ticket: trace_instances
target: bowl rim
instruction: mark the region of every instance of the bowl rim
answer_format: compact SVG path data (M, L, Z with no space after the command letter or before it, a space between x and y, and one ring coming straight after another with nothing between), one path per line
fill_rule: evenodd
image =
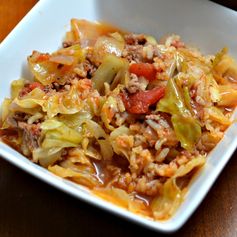
M149 228L153 230L165 233L172 233L180 229L186 222L201 203L214 183L235 150L237 146L237 136L232 142L225 155L225 159L218 164L218 168L216 168L214 173L211 174L211 178L206 182L205 189L200 192L200 196L193 202L195 203L183 218L176 218L174 222L173 217L166 221L159 221L151 220L145 217L140 216L99 198L92 194L84 187L67 180L58 177L50 172L46 169L35 164L30 161L25 157L11 148L7 145L0 141L0 154L2 158L28 173L53 186L81 200L117 215L127 219L133 222ZM16 37L20 34L21 28L24 28L28 21L33 17L39 17L36 13L42 10L48 1L46 0L42 0L37 2L34 6L15 27L0 44L0 54L3 49L9 47L14 41ZM221 8L226 9L237 14L234 10L225 7L213 2L208 2Z

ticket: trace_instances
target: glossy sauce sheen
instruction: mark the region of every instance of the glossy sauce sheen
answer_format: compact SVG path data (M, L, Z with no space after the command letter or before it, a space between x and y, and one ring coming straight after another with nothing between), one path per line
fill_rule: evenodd
M111 171L106 167L109 165L113 165L116 167L117 167L121 168L122 172L124 172L128 171L128 163L126 159L122 157L116 156L116 158L111 161L107 161L103 160L99 161L94 161L92 162L96 172L96 175L97 179L103 183L103 186L105 186L112 180L114 176ZM152 213L151 210L150 205L154 197L149 196L136 193L134 196L135 198L136 199L142 202L145 206L147 210L146 211L151 214ZM116 185L112 185L115 186L116 188Z

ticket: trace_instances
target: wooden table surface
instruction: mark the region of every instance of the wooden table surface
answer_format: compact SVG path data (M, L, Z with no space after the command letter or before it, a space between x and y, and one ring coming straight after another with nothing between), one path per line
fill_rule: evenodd
M66 236L70 237L77 236L138 236L138 234L145 236L162 236L162 235L141 227L89 205L63 193L16 168L0 158L0 237L56 237ZM237 237L237 153L236 151L207 196L198 209L180 231L170 236L177 237ZM0 0L0 42L16 24L31 8L38 1L34 0ZM236 9L237 5L236 1L225 1L225 4Z

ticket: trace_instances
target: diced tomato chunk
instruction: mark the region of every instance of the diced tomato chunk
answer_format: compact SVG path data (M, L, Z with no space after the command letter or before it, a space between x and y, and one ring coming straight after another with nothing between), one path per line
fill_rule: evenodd
M154 104L158 102L165 94L165 88L163 87L158 87L153 89L145 91L140 91L136 93L131 95L125 94L126 93L121 94L122 99L126 109L129 113L136 114L145 114L149 112L149 106Z
M171 46L172 46L178 49L180 48L184 48L185 46L185 45L182 41L178 40L174 40L171 44Z
M25 86L21 91L19 94L20 96L21 97L26 95L36 88L40 88L42 91L44 88L44 87L41 83L37 82L33 82L33 83L26 85Z
M40 53L36 51L35 52L34 50L32 55L35 55L35 61L36 63L40 63L46 61L48 61L50 58L50 54L46 53Z
M41 83L37 82L34 82L30 84L29 87L29 88L31 91L35 89L36 88L38 88L42 90L44 89L44 87Z
M138 76L142 76L146 78L147 80L152 81L156 79L156 70L154 65L149 63L133 63L135 64L131 64L129 68L130 73L133 73L137 75Z

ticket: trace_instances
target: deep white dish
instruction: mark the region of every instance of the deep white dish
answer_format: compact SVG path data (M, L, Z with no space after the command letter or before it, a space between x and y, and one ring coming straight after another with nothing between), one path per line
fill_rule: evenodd
M235 29L237 24L237 12L225 8L205 0L149 0L145 1L139 0L89 0L85 1L81 0L60 1L54 0L41 0L36 5L0 45L0 70L1 74L0 79L0 102L9 95L10 82L22 76L26 78L30 76L26 68L26 58L33 50L37 50L45 52L52 52L58 48L66 31L69 27L70 19L74 18L105 21L131 31L148 33L159 37L165 34L176 33L180 35L185 42L190 43L200 48L206 53L213 53L225 46L228 46L232 55L237 59L237 51L236 42L237 34ZM237 146L237 124L233 124L227 131L223 139L208 157L207 162L205 166L193 181L187 194L185 200L174 216L170 219L166 221L153 221L137 215L98 198L91 194L86 188L55 176L45 169L33 163L23 156L8 146L0 142L0 154L3 158L29 173L62 190L78 198L152 229L163 232L172 232L177 230L184 224L201 202L230 158L232 154Z

